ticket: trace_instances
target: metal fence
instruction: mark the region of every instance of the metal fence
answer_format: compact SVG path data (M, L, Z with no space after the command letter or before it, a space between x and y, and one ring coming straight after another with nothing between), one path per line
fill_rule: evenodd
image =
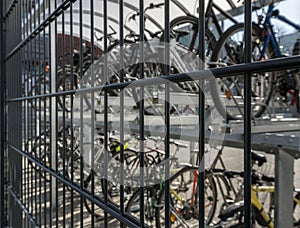
M184 42L174 47L172 43L174 31L170 22L173 18L171 10L175 1L166 0L159 2L154 1L149 4L142 0L136 2L107 0L98 1L68 0L12 0L1 2L1 46L0 50L1 62L1 121L0 166L1 174L0 227L104 227L115 226L142 227L155 226L169 227L180 220L178 227L189 227L192 219L200 228L212 223L209 219L210 208L206 194L213 184L209 184L204 162L205 146L211 133L207 128L207 82L228 76L243 75L244 97L243 113L244 169L243 176L244 196L243 219L245 227L251 227L251 175L252 171L251 152L251 123L252 119L251 96L253 88L252 76L260 72L299 68L299 56L290 57L252 63L252 1L244 1L244 55L239 65L228 66L208 69L208 40L206 6L202 0L197 3L198 15L194 21L198 37L195 52L183 47ZM185 140L183 116L191 109L184 101L170 102L175 95L187 95L186 86L199 87L187 96L193 105L193 123L187 129L197 129L195 162L180 169L176 166L172 146L181 147L173 139ZM174 192L173 184L186 170L196 172L194 176L194 200L184 216L182 210L186 205L174 209L181 202ZM161 9L151 17L149 11ZM182 37L187 34L184 27L180 33ZM174 124L178 115L180 124ZM174 174L174 170L181 170L180 174ZM226 117L222 124L228 124ZM182 62L187 65L180 68ZM127 25L130 20L134 25Z

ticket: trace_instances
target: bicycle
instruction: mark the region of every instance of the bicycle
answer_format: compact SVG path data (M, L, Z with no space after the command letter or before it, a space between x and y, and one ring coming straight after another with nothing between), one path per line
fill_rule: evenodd
M262 14L258 18L258 23L253 23L252 28L252 61L264 61L269 59L283 57L271 22L271 18L276 18L300 31L300 27L280 14L275 8L274 0L268 7L265 19ZM214 83L211 83L211 90L216 92L211 95L216 107L221 115L228 120L243 119L244 93L243 83L244 81L244 76L233 76L221 79ZM252 75L252 93L251 98L253 118L258 118L267 110L269 104L272 99L276 102L282 101L286 102L285 98L281 98L283 93L286 98L286 91L280 89L281 78L286 78L288 75L286 70L279 72L256 73ZM220 38L212 55L210 65L212 67L228 66L236 64L243 63L244 53L244 24L240 23L228 28ZM299 96L295 97L297 103L299 103Z
M190 162L175 166L171 169L170 188L170 199L171 203L170 208L172 212L170 215L170 222L176 226L189 227L198 224L198 203L197 199L198 195L197 189L199 184L197 178L198 175L197 164L199 164L198 156L195 158L191 157ZM225 199L230 195L229 193L232 189L232 182L226 178L220 170L215 168L218 161L225 170L225 165L221 157L223 148L221 147L210 168L205 170L205 187L206 191L205 212L206 219L205 221L207 225L212 223L216 212L218 201L218 188L224 187L225 188L221 196ZM164 215L164 186L160 179L159 184L158 184L144 188L145 194L145 209L144 211L146 224L150 226L163 227L165 218ZM131 215L138 218L140 215L139 206L140 196L138 188L132 196L126 207L126 211ZM193 164L192 160L196 160L196 165L190 165ZM157 176L163 179L163 173ZM262 162L259 158L254 157L255 162L258 159ZM192 152L197 155L197 149Z
M170 221L173 226L190 227L198 222L198 178L198 166L185 165L181 168L171 169L172 176L170 179ZM165 205L164 198L165 194L164 187L164 183L161 179L160 183L153 186L147 186L144 190L145 196L144 200L145 204L144 206L145 224L151 227L164 227L165 217L164 207ZM206 179L205 183L206 217L206 223L209 224L212 219L216 206L217 195L215 183L210 181L210 179ZM137 219L140 215L140 190L137 189L130 199L126 207L126 214L138 221ZM161 178L164 178L162 174Z
M121 184L120 176L122 171L124 178L124 203L127 202L139 184L140 154L139 149L139 142L136 137L137 136L132 135L124 141L124 161L121 163L121 146L119 138L113 135L109 135L109 146L107 166L107 178L104 174L104 161L105 157L103 147L103 138L101 139L102 149L95 150L94 161L94 169L88 176L84 181L84 187L91 191L92 177L92 172L94 176L94 189L95 195L106 195L109 202L119 207L120 203L119 201L120 197L120 182ZM147 147L147 149L144 153L144 163L143 168L151 170L151 166L155 165L161 161L164 154L164 152L154 148ZM93 213L89 201L85 199L85 205L88 211L98 219L102 217L102 213L100 208L96 207ZM152 173L147 173L149 177L154 178Z
M254 172L252 175L251 198L252 212L253 210L252 219L252 224L254 225L256 221L260 226L274 228L274 223L271 217L272 215L272 211L274 208L274 194L275 190L274 185L274 178L264 175L259 175ZM225 224L227 228L228 227L243 227L243 208L244 206L243 201L238 201L233 203L221 211L219 217L221 221L216 225L211 227L224 227ZM266 193L270 194L269 210L267 212L263 201L260 200L259 195L261 193ZM293 198L294 204L294 213L296 210L296 206L300 207L300 190L295 189ZM228 175L232 176L243 176L243 172L228 171ZM294 222L294 226L298 227L300 224L300 217L296 218L294 214Z
M128 202L139 185L140 163L140 157L138 137L133 135L124 141L124 162L121 164L120 153L121 147L119 139L114 136L109 136L109 145L107 169L107 180L104 174L104 157L103 150L96 150L94 162L95 163L93 172L94 176L94 189L95 195L106 195L109 202L118 207L120 206L120 182L121 184L120 175L123 171L124 181L124 204ZM145 178L147 183L150 182L153 184L157 182L157 176L163 168L163 162L165 154L163 150L158 149L158 143L163 142L152 137L145 139L144 163L143 167L145 170ZM100 208L96 207L94 213L92 213L90 202L85 199L85 205L88 211L98 219L102 217L102 213ZM183 145L175 141L170 142L176 146L174 154L170 160L172 161L172 165L177 167L177 159L174 157L180 148L186 148L186 145ZM92 172L84 181L84 187L91 191L92 177Z
M199 53L199 46L198 48L199 41L198 22L198 18L187 11L182 5L178 5L177 0L172 1L183 10L182 11L187 15L177 17L173 19L170 23L170 32L171 40L173 40L179 45L185 46L188 50L197 54ZM223 27L221 26L217 16L217 11L227 19L236 24L239 22L227 13L219 6L212 0L209 0L206 8L205 15L205 43L206 57L209 59L216 45L217 41L223 32ZM232 0L227 0L227 2L232 9L236 8L236 7ZM171 67L171 72L178 73L178 70L176 70L176 65ZM163 33L160 40L164 43L165 34Z
M56 147L57 153L57 161L56 165L57 171L66 176L70 177L70 172L66 166L68 165L68 161L73 155L78 153L78 147L79 149L78 143L72 135L71 132L72 130L70 126L66 126L65 128L61 127L57 129L57 149ZM48 125L44 132L41 132L40 135L31 138L26 141L25 146L25 150L33 156L36 161L41 163L48 168L51 168L51 152L50 150L51 146L51 142L50 129ZM50 181L50 175L38 166L32 161L28 160L28 162L32 168L39 172L42 177L46 179L46 181ZM71 153L72 149L75 150Z
M108 38L111 43L108 48L108 52L106 56L107 64L105 67L103 58L95 62L85 74L81 81L81 88L87 88L92 86L90 81L94 81L94 86L106 84L120 83L121 79L120 74L122 70L124 76L123 79L124 82L133 81L137 80L141 73L140 70L140 45L139 41L140 37L136 34L132 32L126 36L123 42L124 44L122 48L120 45L120 41L111 37L116 33L109 34ZM160 69L158 52L159 44L158 42L152 42L152 40L158 40L160 32L153 33L145 27L145 32L151 37L151 41L149 41L145 33L144 39L144 51L145 55L144 60L144 75L139 77L158 77L162 75L162 70ZM131 97L135 100L136 106L132 108L136 110L139 108L139 88L133 88L129 86L122 91L125 96ZM146 100L152 97L153 90L162 90L163 86L154 89L154 86L149 87L145 86ZM160 8L163 4L151 4L145 8L144 12L151 9ZM139 13L135 11L131 16L127 16L128 21L135 21ZM119 96L121 91L119 90L109 90L108 93L112 96ZM123 51L123 61L125 69L120 69L120 60L121 48ZM108 77L106 82L104 82L103 73L106 68ZM175 85L171 85L172 89L175 91L183 91ZM156 113L160 113L158 108L156 108ZM155 106L152 102L149 106Z

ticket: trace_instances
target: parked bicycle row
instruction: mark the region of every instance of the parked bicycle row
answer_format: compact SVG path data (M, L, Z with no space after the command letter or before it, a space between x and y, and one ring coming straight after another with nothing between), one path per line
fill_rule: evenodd
M56 150L53 161L53 145L51 145L51 137L50 130L28 140L25 145L25 150L31 155L35 162L28 161L30 166L48 182L51 178L50 174L38 166L36 162L56 171L71 183L83 188L100 200L107 198L108 202L119 208L122 200L125 206L125 215L138 221L141 215L140 205L141 187L144 187L144 209L145 223L151 227L164 227L166 165L169 164L170 207L170 224L177 227L192 227L198 224L199 212L199 163L198 150L189 147L187 142L170 140L171 153L170 158L166 160L164 148L164 139L160 137L146 137L142 142L137 135L125 134L124 145L120 143L120 136L117 131L111 131L106 137L100 129L93 142L81 132L79 127L58 128ZM205 158L209 157L212 149L218 151L204 171L205 175L204 187L205 195L205 220L207 225L213 227L230 227L243 226L243 172L228 169L222 157L223 147L219 146L215 148L206 149ZM252 150L252 194L253 224L258 224L265 227L275 227L273 222L275 205L274 200L274 179L265 155ZM87 211L96 217L96 221L100 221L103 216L103 210L85 198L84 203ZM294 225L299 227L300 223L299 211L300 207L300 190L294 189ZM145 151L141 154L141 143ZM105 139L109 140L105 149ZM143 172L143 179L140 178ZM121 194L121 184L123 189ZM189 153L190 157L186 158Z

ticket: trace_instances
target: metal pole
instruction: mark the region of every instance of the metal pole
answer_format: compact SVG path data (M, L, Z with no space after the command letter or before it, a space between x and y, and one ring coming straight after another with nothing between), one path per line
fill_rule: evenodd
M50 67L51 89L51 93L55 93L56 91L56 37L56 24L54 20L50 25L50 32L49 36L51 49L50 52L50 56L49 58L51 63ZM56 105L56 99L55 97L51 97L51 124L52 122L51 131L51 168L56 171L56 136L57 126ZM55 199L57 198L56 193L56 178L51 176L51 211L55 210L57 205L56 204L57 200ZM55 0L51 0L50 5L50 12L53 12L55 9Z
M5 223L5 189L5 171L4 173L5 165L4 157L5 149L5 111L4 96L5 86L4 81L5 83L4 60L4 41L5 37L4 28L4 24L5 22L3 18L3 10L4 2L0 1L1 8L0 11L0 34L1 32L0 39L0 92L0 144L0 227L4 227Z
M293 178L294 164L294 158L288 153L283 150L280 147L275 156L275 190L276 188L275 195L275 227L281 227L292 228L293 226L293 184L294 176Z
M144 47L143 43L144 39L144 7L144 2L143 0L139 0L139 36L140 43L139 47L140 53L140 67L139 65L140 71L140 79L144 78ZM145 222L145 215L144 210L145 206L144 197L144 171L143 167L144 163L144 154L140 153L140 222L141 226L144 226ZM140 139L140 151L144 152L144 120L144 86L140 86L140 100L141 100L140 104L139 115L140 121L139 125Z
M198 141L199 147L199 173L198 177L199 185L199 227L205 227L205 193L204 195L205 189L204 183L205 179L205 161L204 157L205 151L205 116L204 118L205 112L205 96L202 90L204 83L203 79L199 78L199 88L200 86L199 93L198 101L199 109L199 137ZM205 0L200 0L198 5L199 9L198 29L199 39L199 48L198 48L200 60L200 70L204 70L205 52Z
M245 92L244 119L244 199L245 221L245 227L251 227L251 72L249 72L244 75L245 79L244 88ZM245 15L244 19L245 29L245 55L244 60L246 64L251 62L251 58L252 30L252 5L251 0L245 0Z
M170 139L170 103L169 105L170 97L170 91L169 89L170 85L169 83L165 83L165 131L164 129L165 137L165 157L166 161L165 166L165 187L164 185L165 191L165 227L169 227L171 226L170 221L170 182L169 178L170 174L170 164L168 160L170 156L170 145L169 147ZM165 43L164 62L166 65L166 70L165 68L166 75L170 75L170 46L169 48L170 40L170 0L165 0L164 17L164 28L165 34L164 41Z

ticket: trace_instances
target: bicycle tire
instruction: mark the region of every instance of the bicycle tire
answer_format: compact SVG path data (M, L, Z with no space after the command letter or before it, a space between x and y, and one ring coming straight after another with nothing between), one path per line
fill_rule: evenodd
M199 219L198 214L199 208L197 208L197 193L198 183L194 182L194 179L186 179L190 177L195 178L195 172L198 173L198 167L187 166L182 169L175 175L170 179L170 187L176 190L176 193L180 195L186 201L182 202L176 201L176 196L174 199L170 191L170 211L174 212L170 214L170 222L171 226L177 227L184 224L188 227L194 226L199 223ZM207 207L211 206L209 210L205 210L206 221L205 222L207 225L211 223L213 219L217 204L217 191L216 184L213 178L206 178L205 182L206 192ZM156 209L156 227L164 227L165 217L164 219L165 213L164 209L165 203L164 201L165 193L164 189L160 194L157 204L158 206ZM194 193L195 202L189 197L190 193L192 198ZM211 190L211 194L207 194L209 189ZM189 187L186 186L191 184L191 186ZM197 186L193 186L194 183Z
M153 186L146 186L144 189L144 205L143 212L145 216L144 221L144 225L148 226L149 227L155 227L156 223L155 216L156 210L154 206L153 208L153 204L155 204L156 199L155 194L159 191L159 187L160 186L157 185ZM132 220L133 220L141 226L140 215L141 210L140 209L140 198L141 194L140 193L140 189L136 189L135 192L134 192L126 205L125 212L125 216L129 215Z
M46 132L34 138L34 144L31 145L31 151L32 155L37 161L41 163L48 168L50 168L50 137L48 133L49 132ZM33 169L35 169L48 183L50 180L50 174L45 171L33 162L29 160L28 161L29 163Z
M193 16L180 16L173 19L170 23L170 33L171 39L175 39L176 45L181 49L186 49L185 51L183 50L183 54L182 58L186 55L190 57L192 52L196 56L198 55L200 50L198 46L199 42L198 25L198 19ZM208 29L206 29L205 34L205 56L209 59L216 44L216 40L212 32ZM189 81L185 82L178 82L179 87L185 91L190 92L198 92L199 88L198 84L193 81ZM194 69L181 69L177 61L172 61L172 58L170 58L170 74L174 74L186 72L191 71L198 70L198 68ZM164 75L168 74L165 64L161 64L162 71ZM163 33L160 39L161 42L164 42L165 38L165 34ZM163 53L160 53L160 58L163 59ZM179 52L181 50L176 50Z
M233 76L215 80L210 82L210 88L213 92L211 93L214 104L220 114L227 120L232 120L243 119L243 109L240 107L236 107L243 101L242 97L241 86L244 76ZM238 36L238 32L244 31L244 23L234 25L225 31L221 36L212 55L211 59L212 67L216 67L221 64L225 66L243 63L243 45L242 41L233 39L234 35ZM251 100L254 105L252 105L252 114L254 118L260 117L264 112L272 96L273 90L273 86L275 78L274 73L263 73L252 76L252 96ZM254 54L260 54L260 48L264 43L263 34L263 30L259 28L256 24L253 24L252 28L253 43L252 52L252 58L254 58ZM232 99L235 106L233 106L234 110L232 112L221 100L220 95L220 91L224 93L225 99L226 102ZM266 55L267 58L274 58L273 49L270 43L268 45ZM228 62L219 62L222 53L222 60L228 57ZM229 44L230 40L233 44ZM255 51L259 51L259 53L255 53ZM253 89L257 88L257 92ZM238 46L233 46L234 43ZM255 58L254 61L259 60ZM255 80L258 78L259 76L259 80Z
M129 200L130 197L139 184L139 172L140 164L139 160L140 160L139 154L135 151L127 148L124 152L124 161L123 165L124 173L124 180L125 202ZM106 193L105 188L106 190L104 180L102 180L102 185L103 193L107 196L109 201L115 204L118 200L120 196L120 184L119 180L120 172L120 153L116 153L109 162L108 166L108 170L110 176L108 182L108 188ZM144 163L144 167L148 167L156 163L155 158L151 154L147 153L146 154ZM113 173L116 176L112 176Z
M101 172L99 176L95 171L94 181L94 185L97 186L97 196L101 195L102 197L107 196L107 200L114 205L119 207L120 191L120 153L115 153L108 163L107 168L109 177L106 182ZM130 150L125 150L124 153L125 160L124 161L124 176L125 180L124 189L124 205L128 202L136 188L135 185L137 183L133 183L130 186L130 182L126 182L126 177L130 177L130 175L134 175L135 170L139 168L139 155L136 151ZM101 217L103 214L101 209L97 207L94 208L94 213L92 210L91 205L88 200L85 199L85 206L88 212L92 214L97 218ZM84 182L85 188L89 188L91 183L91 173ZM145 165L150 164L151 166L151 162L145 160ZM154 158L148 156L154 163ZM107 192L105 185L107 182ZM98 160L103 160L103 157ZM130 161L127 159L134 159Z
M131 78L127 77L128 75L132 76L130 74L132 66L132 64L135 64L135 59L134 55L129 54L125 51L129 50L129 53L131 53L133 48L130 46L135 44L136 43L132 41L127 39L124 39L122 49L123 47L123 53L124 55L123 62L125 66L124 73L124 82L133 80ZM109 84L116 83L120 83L121 80L120 75L119 65L120 63L120 59L115 61L116 66L115 69L111 70L112 74L106 83ZM119 58L121 53L121 41L119 40L112 44L107 48L108 50L108 57L112 56L115 57ZM109 95L114 96L119 96L120 94L120 90L114 89L116 90L110 90L108 91ZM129 49L126 47L130 47L130 48Z
M90 190L92 183L92 173L91 173L87 176L83 182L84 184L83 183L84 188L91 192L90 194L94 193L94 198L97 198L95 199L100 200L104 198L104 196L102 190L101 184L100 184L96 182L97 178L98 178L96 173L94 172L94 186L93 192L91 188ZM96 220L98 220L104 217L104 211L98 206L92 203L89 199L85 198L84 199L84 203L85 207L88 212L89 213L94 216Z
M198 53L199 50L197 37L200 37L196 34L198 34L198 20L196 17L188 15L189 16L180 16L173 19L170 23L170 32L171 38L175 38L176 42L186 47L189 51ZM208 29L207 28L205 32L206 44L206 55L209 56L210 51L212 51L215 47L217 43L217 42L212 32ZM181 35L185 35L189 36L185 38L189 38L192 32L192 40L189 40L191 41L187 43L182 42L177 38L176 37L176 31L173 30L178 26L184 26L180 28L182 29L183 27L186 29L191 29L187 32L182 32ZM164 42L165 38L165 34L163 33L160 39L161 42ZM190 24L190 26L187 25ZM192 28L187 28L190 27Z
M58 92L74 90L78 89L80 79L78 75L77 74L73 72L73 76L70 68L60 68L57 72L57 90ZM62 110L64 111L71 112L73 107L72 106L72 100L74 97L75 91L74 94L58 96L58 103Z
M50 88L49 82L45 76L43 75L36 80L34 85L31 88L28 93L28 96L32 96L48 94L50 92L49 90L49 86ZM42 111L46 109L49 105L45 104L45 102L49 102L49 98L43 97L39 98L35 98L31 99L28 100L31 105L32 108L38 111Z

